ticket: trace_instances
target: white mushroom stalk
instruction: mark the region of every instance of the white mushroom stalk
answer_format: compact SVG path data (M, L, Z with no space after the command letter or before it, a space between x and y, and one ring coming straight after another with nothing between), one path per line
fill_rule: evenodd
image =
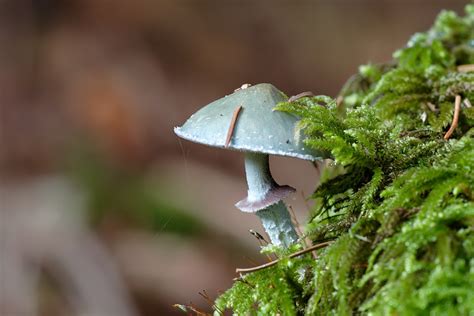
M254 202L263 200L269 191L275 187L276 187L276 183L272 177L269 168L269 159L268 154L264 154L248 152L245 155L245 168L246 178L248 186L248 200Z
M248 186L248 197L235 205L244 212L255 212L257 216L261 219L262 224L274 245L280 245L287 247L298 240L298 236L294 228L289 212L282 199L295 190L288 186L280 186L274 181L269 168L269 156L266 154L247 152L245 155L245 169Z

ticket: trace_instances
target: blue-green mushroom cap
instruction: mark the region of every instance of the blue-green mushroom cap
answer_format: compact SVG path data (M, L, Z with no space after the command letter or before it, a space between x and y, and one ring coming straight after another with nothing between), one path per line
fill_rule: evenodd
M215 101L202 108L190 117L183 126L174 128L175 133L179 136L190 141L216 147L226 148L238 151L262 153L276 155L294 157L312 161L324 159L323 153L312 150L304 144L304 135L298 124L299 118L290 114L274 110L274 108L278 103L287 101L289 97L269 83L263 83L238 90L231 94ZM234 113L239 106L242 107L236 120L228 146L226 147L226 139Z

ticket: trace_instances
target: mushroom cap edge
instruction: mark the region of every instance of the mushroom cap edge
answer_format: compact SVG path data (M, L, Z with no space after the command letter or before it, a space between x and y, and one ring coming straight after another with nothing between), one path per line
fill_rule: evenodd
M313 150L304 145L304 135L297 125L299 118L289 113L274 111L274 107L280 102L287 101L287 97L279 90L270 84L263 83L255 85L245 89L238 90L231 94L212 102L198 110L180 127L175 127L174 131L179 137L193 142L215 147L245 152L250 152L292 157L311 161L322 160L328 156L324 153ZM242 106L241 113L237 119L229 147L225 146L226 135L229 129L233 113L238 106Z

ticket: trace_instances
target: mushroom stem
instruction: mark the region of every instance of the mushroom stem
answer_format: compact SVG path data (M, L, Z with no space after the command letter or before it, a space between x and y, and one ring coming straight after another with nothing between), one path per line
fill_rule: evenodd
M276 204L274 204L265 209L255 212L260 219L265 230L269 236L272 243L276 245L282 245L286 248L293 244L298 240L298 236L292 223L290 215L286 206L283 202L284 201L280 201Z
M249 201L258 201L264 199L266 195L270 190L276 186L276 183L272 177L269 167L269 158L268 154L265 154L248 152L245 155L245 168L246 176L248 187L248 197L247 197Z
M281 187L276 183L271 174L269 167L269 159L268 154L254 153L249 152L245 154L245 168L248 186L248 193L247 200L250 202L256 202L256 204L268 198L274 190ZM287 208L280 198L272 204L259 209L254 210L261 220L263 226L270 238L272 243L276 245L281 245L287 247L297 241L298 237L293 225Z

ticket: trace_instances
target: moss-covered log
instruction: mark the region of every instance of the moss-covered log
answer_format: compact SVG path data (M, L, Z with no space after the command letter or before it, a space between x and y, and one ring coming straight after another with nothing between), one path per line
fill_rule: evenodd
M464 18L448 11L442 12L430 30L413 36L406 47L394 53L394 62L386 65L365 65L344 87L337 101L323 96L302 98L290 103L279 104L278 110L293 113L302 118L301 124L308 136L307 146L330 151L335 161L324 172L322 183L313 195L317 202L306 228L306 234L315 243L330 239L336 239L330 246L320 251L315 259L310 256L288 259L288 253L278 253L283 259L275 266L245 275L215 301L218 310L231 309L237 315L347 315L360 314L383 315L474 315L474 122L474 66L474 56L474 5L467 5Z

